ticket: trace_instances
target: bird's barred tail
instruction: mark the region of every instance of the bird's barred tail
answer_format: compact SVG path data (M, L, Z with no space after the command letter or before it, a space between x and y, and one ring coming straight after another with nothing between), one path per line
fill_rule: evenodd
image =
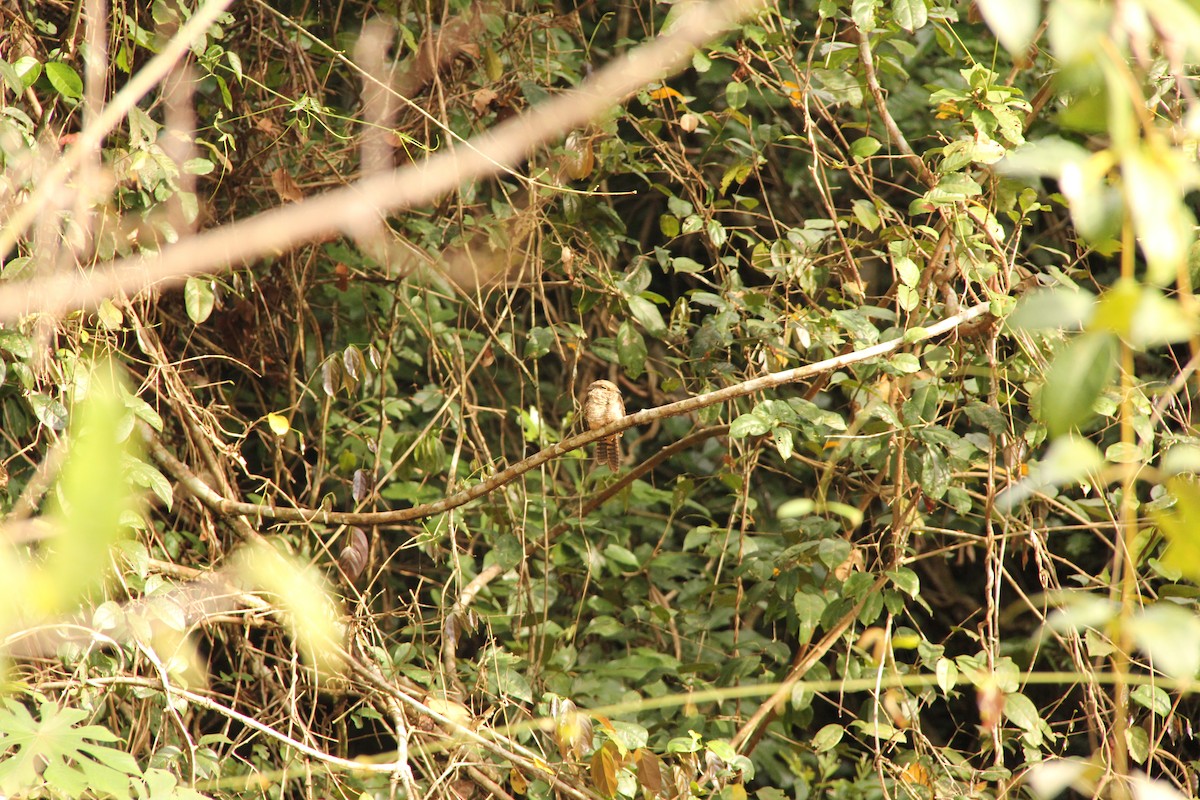
M596 462L607 465L611 472L616 473L619 468L619 453L618 446L615 440L601 440L596 443L595 454Z

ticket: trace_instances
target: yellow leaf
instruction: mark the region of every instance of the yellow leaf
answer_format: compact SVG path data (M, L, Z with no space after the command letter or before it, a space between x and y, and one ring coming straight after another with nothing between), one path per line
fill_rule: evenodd
M267 418L269 426L273 433L280 437L286 435L291 429L287 418L280 414L274 413L268 413Z
M903 771L901 775L901 780L905 783L912 785L917 785L932 789L932 786L928 770L920 763L915 761L908 764Z
M528 787L528 782L522 774L517 769L513 768L510 771L509 781L511 790L515 795L523 796L527 793Z

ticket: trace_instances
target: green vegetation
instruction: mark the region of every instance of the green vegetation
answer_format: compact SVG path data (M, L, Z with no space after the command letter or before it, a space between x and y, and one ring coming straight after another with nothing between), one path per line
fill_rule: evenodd
M1196 217L1200 8L1185 0L798 0L790 3L288 2L105 4L75 0L0 8L0 635L6 691L0 699L0 795L36 797L838 798L1194 795L1200 759L1191 731L1200 661L1200 469ZM580 404L590 382L618 384L627 413L618 472L596 465Z

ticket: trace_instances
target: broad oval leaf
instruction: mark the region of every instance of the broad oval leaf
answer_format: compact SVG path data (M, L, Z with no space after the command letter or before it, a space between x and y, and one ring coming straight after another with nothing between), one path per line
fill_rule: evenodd
M346 576L352 581L358 578L366 567L369 555L369 541L364 531L357 527L350 527L348 531L349 541L339 554L338 562Z
M1083 334L1067 344L1056 356L1049 370L1041 394L1041 415L1052 435L1061 435L1087 421L1093 414L1092 405L1109 385L1115 370L1117 339L1111 333L1097 331Z
M271 412L267 416L268 424L273 433L277 436L281 437L287 434L291 430L290 425L286 417L280 414Z
M617 775L618 767L617 760L610 747L611 743L606 743L592 757L590 768L593 785L602 796L610 798L616 796L617 786Z
M186 282L184 291L185 299L185 308L189 318L196 324L200 324L207 320L211 314L215 303L214 282L210 279L195 277L189 277Z
M366 362L360 350L355 345L348 345L343 352L343 361L347 374L352 378L357 381L361 380L366 374Z
M928 17L928 12L924 0L893 0L892 8L893 18L905 31L912 33L926 25Z
M749 92L745 84L738 81L734 81L726 85L725 95L728 106L732 109L736 110L742 108L746 103L749 96Z
M666 331L666 326L660 311L654 303L638 295L628 297L628 303L631 313L636 321L649 333L653 336L658 336Z
M59 431L63 430L66 426L68 418L68 412L65 406L56 399L40 394L30 394L28 399L35 416L41 423L52 430Z
M72 99L79 99L83 92L83 83L79 76L71 66L61 62L49 62L44 65L47 78L52 86L60 95Z
M1025 331L1056 330L1078 330L1088 323L1095 311L1096 299L1092 293L1078 288L1056 287L1029 293L1021 299L1013 313L1005 322L1010 329Z
M813 736L812 743L812 747L816 753L824 753L834 748L843 738L845 731L844 727L835 723L831 723L824 726Z

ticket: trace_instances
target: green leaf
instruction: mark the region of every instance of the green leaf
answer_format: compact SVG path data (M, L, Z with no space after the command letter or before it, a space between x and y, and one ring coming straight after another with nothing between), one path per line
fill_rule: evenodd
M8 795L42 795L48 787L54 795L78 797L88 793L110 796L131 796L128 776L141 774L136 762L127 752L98 743L120 741L111 731L98 725L79 725L87 715L79 709L57 707L52 701L44 700L39 702L39 718L35 720L23 706L7 698L0 709L0 751L8 754L0 768L0 791Z
M670 262L673 271L677 273L696 274L704 272L705 268L702 264L688 257L680 256L671 259Z
M104 298L101 302L97 310L97 315L102 325L109 330L118 330L124 322L123 314L109 298Z
M36 418L44 425L52 430L61 431L66 427L68 419L68 411L62 403L55 399L39 393L35 393L28 396L28 400Z
M644 373L646 365L647 349L642 335L628 320L622 322L618 329L617 344L619 362L629 377L638 378Z
M207 320L211 314L215 304L214 283L211 279L193 276L188 278L185 284L185 307L188 317L196 324L200 324Z
M47 78L52 86L60 95L72 99L79 99L83 92L83 82L73 68L63 62L49 62L44 65Z
M1167 488L1176 502L1169 510L1156 512L1153 517L1169 544L1162 557L1166 564L1178 570L1193 583L1200 583L1200 486L1192 479L1181 476L1168 479Z
M732 109L737 110L744 107L749 97L749 92L745 84L738 81L733 81L726 85L725 94L727 105Z
M173 490L170 483L157 468L133 456L126 456L126 467L130 480L140 487L149 489L161 500L168 510L173 506Z
M813 737L811 743L813 750L818 753L827 752L837 746L843 738L844 732L844 727L833 722L822 727Z
M26 256L22 256L11 259L4 263L2 268L0 268L0 279L7 281L21 279L19 278L27 277L26 273L31 273L36 264L31 257Z
M957 682L958 676L958 669L954 662L946 658L940 658L937 663L935 670L938 685L945 695L950 693L953 689Z
M893 0L892 7L893 19L907 32L912 33L926 25L928 16L925 0Z
M1105 457L1107 461L1120 464L1131 464L1140 462L1143 458L1143 453L1141 448L1137 444L1126 442L1116 442L1109 446L1105 451Z
M775 446L782 460L786 461L791 457L794 451L793 440L793 434L791 429L779 427L772 431L772 438Z
M617 565L619 569L637 571L643 569L645 565L639 560L635 554L626 548L614 543L605 546L604 554L609 561Z
M879 228L881 220L872 201L860 198L854 200L852 208L855 217L861 226L873 232Z
M555 343L554 332L548 327L530 327L525 346L524 357L528 359L536 359L548 354L551 350Z
M796 613L799 625L798 636L800 643L807 643L815 630L827 605L826 601L822 595L814 593L798 592L793 596L793 606Z
M1129 279L1121 279L1101 298L1090 327L1111 331L1126 339L1135 347L1146 348L1188 340L1198 330L1194 315L1186 314L1178 300L1164 296L1158 288Z
M21 78L12 65L4 61L0 61L0 78L12 93L19 94L25 90Z
M903 284L910 287L915 287L919 282L921 271L919 266L912 259L907 256L898 256L893 258L893 266L897 275Z
M1163 455L1160 468L1163 473L1169 476L1174 476L1183 473L1200 474L1200 446L1192 444L1178 444L1173 446Z
M1125 729L1125 736L1130 758L1137 764L1144 764L1150 755L1150 744L1149 735L1145 728L1133 724ZM1141 796L1147 796L1151 793L1137 793Z
M134 416L146 423L160 433L163 429L163 421L160 415L144 400L136 396L125 392L123 397L126 408L132 412Z
M936 186L925 194L925 199L929 202L937 204L948 204L961 202L981 194L982 188L979 183L961 172L941 176Z
M816 508L816 502L809 498L794 498L788 500L781 504L777 512L777 518L784 519L802 517L811 514Z
M875 154L882 148L882 144L878 139L868 136L864 136L854 141L851 145L850 152L856 160L864 160Z
M656 305L640 295L628 297L628 304L633 318L649 333L653 336L659 336L666 332L666 325L660 312Z
M184 172L188 174L199 175L206 175L212 172L216 168L211 160L200 157L195 157L186 161L182 166Z
M851 7L851 16L854 23L863 33L868 33L874 30L875 26L875 10L879 0L853 0Z
M32 359L33 347L31 338L15 330L7 329L0 329L0 349L7 351L18 358L24 360Z
M730 425L730 436L736 439L748 436L759 436L764 435L771 430L772 425L761 416L752 412L738 416Z
M912 570L904 567L899 567L889 571L888 570L887 575L897 587L910 596L915 598L918 594L920 589L920 583L918 575Z
M1144 684L1133 688L1130 693L1130 699L1150 710L1158 716L1165 718L1170 714L1172 703L1169 695L1163 688Z
M29 88L35 83L42 73L42 67L41 63L31 56L23 56L16 61L13 65L13 69L22 82L22 91Z
M1040 745L1040 734L1041 726L1045 724L1038 714L1037 707L1025 695L1018 693L1012 693L1005 696L1004 715L1007 720L1036 738L1036 742L1032 741L1026 742L1032 746Z
M1107 332L1090 332L1075 338L1057 353L1049 370L1041 394L1041 417L1053 436L1062 435L1091 418L1093 405L1110 383L1115 370L1117 350L1117 339Z

